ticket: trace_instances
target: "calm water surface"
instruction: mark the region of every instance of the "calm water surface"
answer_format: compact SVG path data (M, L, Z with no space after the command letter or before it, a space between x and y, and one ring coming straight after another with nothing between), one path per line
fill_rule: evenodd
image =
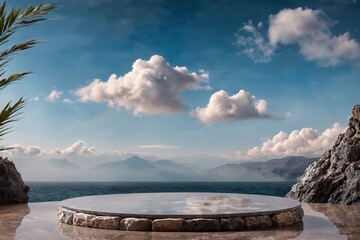
M259 194L283 197L291 188L294 183L293 181L285 181L283 182L26 182L30 187L29 198L29 202L60 201L69 198L91 195L113 194L130 193L163 192L217 192L230 193Z

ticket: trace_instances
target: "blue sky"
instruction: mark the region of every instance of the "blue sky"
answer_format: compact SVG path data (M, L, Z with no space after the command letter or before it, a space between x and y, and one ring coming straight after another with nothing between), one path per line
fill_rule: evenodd
M209 154L235 159L263 159L288 155L318 155L331 145L338 134L344 130L353 105L359 103L360 77L360 4L353 0L285 1L186 0L182 1L158 0L152 1L80 0L75 1L65 0L57 2L58 7L46 21L18 32L13 41L36 38L44 41L40 46L18 55L8 67L9 71L34 71L32 75L21 82L2 91L1 104L24 95L29 99L21 120L14 125L14 131L3 140L2 144L19 146L20 153L41 156L100 155L130 153L141 153L161 158L171 156ZM38 1L8 1L8 5L25 7ZM116 74L110 84L109 78L112 74ZM133 64L138 67L132 71Z

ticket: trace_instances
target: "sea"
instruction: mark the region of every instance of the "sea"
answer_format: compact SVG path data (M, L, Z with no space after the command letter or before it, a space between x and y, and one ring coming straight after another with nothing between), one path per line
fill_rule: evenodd
M275 182L25 182L30 187L29 196L29 202L60 201L70 198L92 195L114 194L135 193L164 192L207 192L230 193L255 194L276 196L283 197L289 192L292 186L296 182L292 181L280 181Z

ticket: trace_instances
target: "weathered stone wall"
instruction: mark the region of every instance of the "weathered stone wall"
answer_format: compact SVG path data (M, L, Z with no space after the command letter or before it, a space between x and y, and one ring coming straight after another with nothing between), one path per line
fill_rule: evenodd
M348 128L344 134L340 134L333 147L325 152L320 159L309 166L305 171L304 175L299 178L297 182L286 196L304 202L324 203L347 204L360 204L360 105L355 105L352 110L352 115L349 120Z
M266 229L292 225L301 222L304 214L303 210L299 205L299 207L290 211L266 215L236 217L228 218L193 218L189 219L179 218L166 218L156 219L142 218L126 217L122 218L117 216L99 216L91 214L80 213L60 207L57 214L60 222L65 224L84 227L130 231L145 231L168 232L178 232L182 231L187 232L200 232L223 231L236 231L256 229Z
M28 196L29 186L25 185L22 179L20 174L17 170L14 163L6 158L0 157L0 204L28 203Z

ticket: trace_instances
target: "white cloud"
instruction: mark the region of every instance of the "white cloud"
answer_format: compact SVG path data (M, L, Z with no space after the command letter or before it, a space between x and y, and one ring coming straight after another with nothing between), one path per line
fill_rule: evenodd
M43 154L43 152L40 147L36 146L26 146L28 147L23 146L20 144L15 144L7 147L13 148L11 149L3 152L9 155L20 155L35 156L39 156L39 155Z
M267 42L258 30L262 28L262 22L258 23L257 28L253 25L251 20L247 22L249 23L244 24L243 28L241 28L241 32L245 32L250 35L246 37L240 34L236 34L236 40L235 44L238 46L243 46L246 48L243 52L255 62L267 62L271 61L271 57L275 48L268 43Z
M65 99L61 102L68 104L72 104L73 102L73 101L67 98Z
M245 46L244 52L248 54L253 60L263 62L270 61L275 49L280 45L288 45L295 44L299 46L300 52L307 60L316 62L322 67L335 66L347 62L360 64L360 43L351 37L349 31L339 35L334 35L330 29L333 25L324 12L320 10L304 9L300 7L296 9L283 9L278 14L269 16L268 42L266 42L262 36L250 21L241 29L251 34L251 37L245 37L240 34L236 34L236 41L239 46Z
M229 96L227 92L223 90L219 90L221 91L216 92L210 97L209 102L206 107L202 108L198 107L193 111L192 110L191 115L195 117L204 124L209 125L218 122L241 120L245 119L266 118L273 118L274 116L266 112L267 110L267 102L264 100L257 100L255 96L250 95L250 93L243 90L240 90L236 95Z
M8 147L13 148L4 152L5 154L10 155L14 155L35 156L64 156L85 155L97 155L97 151L96 151L95 147L90 147L86 145L86 142L82 141L78 141L66 148L62 149L58 148L50 151L46 151L37 146L23 146L20 144L15 144Z
M61 155L65 156L80 155L84 154L87 155L96 155L97 153L95 147L90 147L86 145L86 142L82 141L78 141L76 142L70 146L64 149L55 149L51 151L50 152L51 155Z
M334 123L330 128L326 129L320 134L316 129L310 128L303 128L299 130L295 130L290 133L288 133L281 131L270 139L267 140L260 146L255 147L243 152L240 151L235 153L236 158L241 159L254 159L264 157L280 157L296 155L311 156L317 156L321 155L324 151L332 146L335 142L339 134L344 132L345 128L341 127L339 123Z
M133 110L134 115L143 114L159 114L163 113L170 114L174 114L185 110L185 101L179 97L181 92L186 89L201 89L207 87L200 84L208 82L208 75L203 69L200 73L191 72L185 67L172 67L162 56L154 55L148 61L140 59L136 60L132 66L132 70L123 76L118 77L113 73L108 80L104 82L98 79L86 86L76 90L75 93L83 103L91 101L98 102L107 102L110 107L124 108Z
M202 79L203 80L208 83L209 81L209 72L208 72L203 69L201 69L199 70L200 76Z
M53 90L52 90L48 96L47 95L46 99L51 102L56 102L58 99L59 101L59 99L63 93L62 91L59 91L55 89Z
M179 146L163 145L139 145L141 146L137 146L137 148L150 149L176 149L180 148Z

